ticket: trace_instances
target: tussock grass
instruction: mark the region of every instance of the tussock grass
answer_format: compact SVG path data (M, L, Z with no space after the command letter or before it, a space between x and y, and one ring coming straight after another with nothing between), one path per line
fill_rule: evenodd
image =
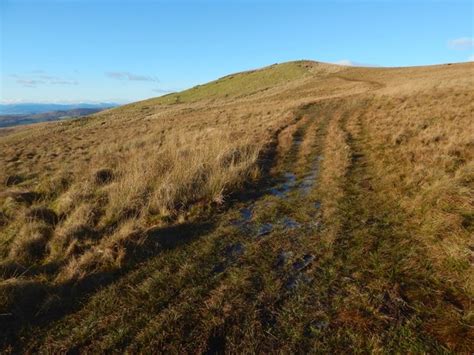
M27 222L20 231L19 234L14 240L10 249L9 258L20 263L33 263L41 260L46 253L46 248L49 239L52 233L51 227L43 222Z

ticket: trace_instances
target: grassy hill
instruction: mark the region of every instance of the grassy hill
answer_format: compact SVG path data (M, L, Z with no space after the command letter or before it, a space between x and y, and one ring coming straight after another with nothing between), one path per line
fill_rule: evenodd
M306 352L317 349L323 352L342 352L349 348L381 352L473 352L473 338L473 157L474 63L406 68L353 68L300 60L231 75L185 91L116 108L80 119L13 128L0 135L0 317L1 343L4 351L55 352L149 351L184 352Z

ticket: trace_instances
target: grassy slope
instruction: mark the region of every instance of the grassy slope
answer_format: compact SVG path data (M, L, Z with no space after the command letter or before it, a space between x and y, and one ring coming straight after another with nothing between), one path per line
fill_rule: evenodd
M261 70L255 70L229 75L203 85L199 85L183 92L168 95L147 101L150 104L172 104L178 102L186 103L201 100L211 100L220 98L231 97L247 96L263 90L266 90L287 82L302 78L309 75L308 70L304 65L304 62L292 62L278 65L274 65Z
M468 133L472 127L472 64L420 68L390 69L343 68L298 61L231 76L184 92L137 103L68 124L16 130L2 138L4 146L5 179L15 171L24 181L6 188L3 200L3 254L8 256L2 286L6 310L14 315L6 319L11 327L5 341L13 346L47 350L152 349L158 347L172 351L236 350L340 350L349 346L370 351L390 350L407 351L472 350L472 288L469 235L472 231L472 143ZM40 226L30 212L36 205L49 206L61 219L46 227L51 234L40 257L28 255L30 266L25 273L15 262L15 240L37 233ZM67 245L52 252L77 227L71 222L80 221L95 238L72 239L73 247ZM12 191L41 192L41 201L30 206L12 200ZM111 169L115 177L104 185L94 183L94 175L99 168ZM265 178L255 191L247 184L248 195L228 197L231 192L242 191L242 183L260 179ZM303 271L295 271L292 263L311 253L315 258ZM241 208L251 209L250 229L239 228ZM46 146L56 148L63 165L54 164L55 159L40 153ZM292 252L281 269L274 265L281 251ZM274 227L264 239L254 237L269 222ZM69 178L60 191L50 180ZM295 174L296 182L281 183L290 172ZM271 192L287 186L286 198ZM71 199L76 206L69 209L60 206ZM26 337L21 344L15 336L18 331ZM60 150L68 146L73 148L66 154ZM51 191L45 193L45 178ZM45 165L56 174L45 173ZM133 204L135 213L126 213Z

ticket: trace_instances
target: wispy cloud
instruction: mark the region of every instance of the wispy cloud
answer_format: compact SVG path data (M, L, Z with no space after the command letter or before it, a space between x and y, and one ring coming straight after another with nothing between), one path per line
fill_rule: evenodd
M175 92L178 90L164 89L156 88L158 89L154 89L151 91L161 94L165 94Z
M77 80L60 79L56 79L48 82L49 84L56 85L77 85L79 84Z
M357 62L347 59L343 59L336 62L334 62L334 64L346 66L350 66L367 67L381 67L378 65L374 64L370 64Z
M136 74L128 72L106 72L105 75L110 78L119 80L140 81L158 82L160 80L154 76Z
M472 55L468 57L468 61L474 61L474 55Z
M15 78L16 83L21 85L24 87L34 88L43 85L79 85L77 80L60 77L46 74L45 71L37 70L28 75L14 74L10 74L9 77Z
M467 50L473 48L474 48L474 38L468 37L461 37L463 38L459 38L448 41L448 45L451 49L460 50Z
M17 79L16 81L17 83L22 85L25 87L35 87L38 85L43 84L46 82L42 80L30 79Z

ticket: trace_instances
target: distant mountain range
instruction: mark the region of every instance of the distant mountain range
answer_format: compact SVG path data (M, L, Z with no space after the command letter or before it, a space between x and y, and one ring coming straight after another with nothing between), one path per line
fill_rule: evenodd
M45 104L26 103L22 104L4 104L0 105L0 128L9 127L26 124L38 123L48 121L85 116L101 111L105 109L117 106L117 104L110 103L92 104Z
M19 103L17 104L0 104L0 115L24 115L42 113L56 111L65 111L77 109L103 109L118 106L118 104L114 103L87 103L65 104L43 103Z

